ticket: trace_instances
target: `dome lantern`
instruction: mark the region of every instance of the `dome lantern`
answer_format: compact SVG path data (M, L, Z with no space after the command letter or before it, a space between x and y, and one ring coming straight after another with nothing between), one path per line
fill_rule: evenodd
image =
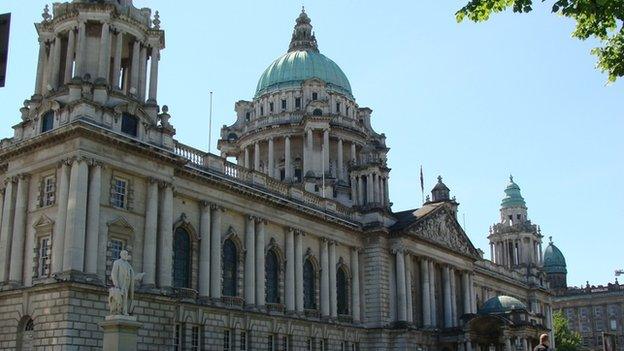
M520 187L514 182L512 174L509 176L510 181L504 192L506 195L503 199L501 203L501 208L520 207L526 207L525 201L521 194Z

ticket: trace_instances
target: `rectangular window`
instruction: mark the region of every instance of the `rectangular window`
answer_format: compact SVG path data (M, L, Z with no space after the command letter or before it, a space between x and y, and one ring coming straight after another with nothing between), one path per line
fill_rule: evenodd
M301 107L301 99L302 98L299 97L295 98L295 107L296 109L300 109Z
M193 326L192 329L192 337L191 344L192 342L191 349L193 351L199 351L200 349L200 330L199 326Z
M230 330L224 330L223 341L223 346L222 350L225 351L229 351L231 350L230 346L231 342Z
M118 208L125 208L127 201L127 196L128 184L126 180L119 178L115 178L114 183L112 197L112 205Z
M240 338L240 351L246 351L247 349L247 334L245 331L241 331Z
M313 346L312 338L307 338L306 345L306 351L313 351L312 344Z
M346 113L345 113L348 117L350 110L350 109L347 105L346 109Z
M110 242L111 260L114 261L120 258L120 254L121 252L124 248L124 242L120 240L116 239L111 239Z
M281 106L282 110L286 110L287 106L287 100L283 99L281 101Z
M312 94L312 100L314 100L314 101L318 99L318 93L314 92Z
M340 106L341 106L340 102L336 102L336 113L340 113Z
M55 176L51 175L44 178L42 182L42 206L52 206L55 202L55 190L56 192L55 183Z
M270 351L275 351L274 348L274 342L275 336L271 334L269 336L268 334L267 345L267 350Z
M617 329L617 321L615 319L611 319L610 322L610 327L611 331L616 331Z
M180 343L180 332L181 326L180 324L176 324L175 326L174 339L174 349L175 351L179 351L181 350Z
M137 117L124 113L122 114L121 132L135 137L138 135L138 131L139 121Z
M271 102L269 104L269 110L270 112L274 112L274 104L275 103Z
M39 258L38 277L45 277L49 276L50 272L51 245L51 241L49 236L41 238L39 242Z
M282 350L285 351L289 351L289 336L286 335L282 337Z
M263 116L264 114L264 109L262 105L260 108L260 115Z
M321 340L320 341L320 351L326 351L327 339L323 339Z
M343 341L341 343L341 351L347 351L346 348L346 343L347 342Z

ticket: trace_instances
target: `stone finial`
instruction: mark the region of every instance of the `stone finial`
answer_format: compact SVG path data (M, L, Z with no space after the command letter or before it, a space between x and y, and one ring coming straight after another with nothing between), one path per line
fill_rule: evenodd
M552 236L549 236L549 242L551 245L553 241L552 240Z
M153 28L156 29L160 29L160 25L161 23L160 18L159 11L155 11L154 18L152 22L153 24Z
M50 14L49 10L49 6L46 4L43 11L42 16L42 17L44 21L45 22L49 21L52 17Z

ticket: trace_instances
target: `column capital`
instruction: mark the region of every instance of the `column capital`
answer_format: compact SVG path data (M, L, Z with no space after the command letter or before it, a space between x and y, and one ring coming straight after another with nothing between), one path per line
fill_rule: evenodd
M205 209L207 208L209 209L211 205L211 203L205 200L200 200L199 203L199 205L201 209Z
M16 180L29 180L31 177L31 175L27 173L20 173L15 176Z
M16 181L17 180L16 177L12 176L8 176L10 177L5 178L3 182L5 186Z
M351 250L352 252L357 253L358 253L358 254L362 252L363 249L360 247L352 247Z
M262 224L266 225L268 222L269 221L265 218L257 216L255 216L255 220L258 224Z
M330 240L328 238L324 237L320 237L320 241L323 243L328 243Z
M219 205L215 204L210 204L210 208L213 210L224 212L225 212L225 208Z
M101 161L94 158L91 158L87 161L89 166L98 167L103 168L104 167L104 163Z
M173 183L169 181L161 180L158 181L160 187L163 188L172 188L173 191Z
M394 254L404 254L405 252L405 248L403 244L399 243L396 244L391 247L391 252Z

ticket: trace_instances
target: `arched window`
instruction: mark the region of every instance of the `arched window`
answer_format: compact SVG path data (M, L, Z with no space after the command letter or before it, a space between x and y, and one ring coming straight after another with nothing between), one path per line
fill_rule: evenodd
M173 287L186 288L190 287L191 246L189 233L183 227L178 227L175 231L173 245Z
M323 112L321 109L316 109L313 111L313 115L316 116L322 116Z
M316 274L315 269L310 259L306 259L303 269L304 287L304 309L316 309Z
M41 132L43 133L49 131L53 129L54 119L54 112L50 110L50 111L45 112L45 113L42 117L41 128Z
M138 134L138 125L139 125L137 117L127 113L123 113L122 115L121 132L136 137Z
M18 326L17 345L16 350L23 351L27 351L34 350L34 324L32 319L28 316L24 316L20 322Z
M348 297L348 279L347 274L343 268L339 268L337 272L337 277L336 281L337 287L337 311L339 315L345 315L349 314Z
M237 249L235 243L229 239L224 242L223 247L223 296L237 296L237 283L238 261L238 254Z
M279 264L277 256L274 250L269 250L266 256L265 264L266 278L266 303L279 303Z

